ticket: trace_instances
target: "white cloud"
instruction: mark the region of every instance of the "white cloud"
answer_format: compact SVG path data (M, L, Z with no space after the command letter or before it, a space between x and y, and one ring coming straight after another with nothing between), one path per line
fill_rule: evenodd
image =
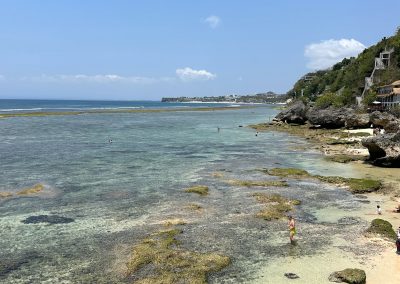
M332 39L323 41L319 43L313 43L306 46L304 54L309 60L307 67L311 69L324 69L330 67L345 58L358 55L361 52L366 48L363 44L358 41L354 39L343 39L337 40Z
M183 81L202 80L212 80L216 78L216 74L213 74L205 70L195 70L191 68L187 67L185 68L177 69L176 71L176 75Z
M104 83L121 83L144 84L151 84L161 82L165 82L174 80L174 78L165 77L161 78L146 77L136 76L122 76L114 74L106 74L88 75L84 74L70 75L48 75L44 74L40 76L30 77L24 77L20 79L24 81L43 82L81 82Z
M217 28L219 25L221 21L221 20L218 16L212 15L208 17L203 21L207 24L213 29Z

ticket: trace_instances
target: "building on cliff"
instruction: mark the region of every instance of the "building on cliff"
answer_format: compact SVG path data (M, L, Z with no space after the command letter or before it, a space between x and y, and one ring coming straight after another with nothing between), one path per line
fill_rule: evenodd
M378 100L382 103L383 108L388 109L395 107L400 105L400 80L398 80L388 85L378 87L377 92L377 96Z

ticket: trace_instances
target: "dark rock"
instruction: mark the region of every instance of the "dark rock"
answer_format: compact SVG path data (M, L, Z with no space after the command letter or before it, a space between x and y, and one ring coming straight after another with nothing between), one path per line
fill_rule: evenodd
M284 276L290 279L296 279L300 278L297 274L291 273L285 273Z
M373 137L366 138L362 140L362 145L368 149L370 155L370 159L375 165L384 166L391 166L395 167L400 166L400 130L396 133L390 133L382 135L378 135Z
M55 215L39 215L37 216L31 216L22 221L21 222L25 224L35 224L40 223L57 224L61 224L74 222L74 219L66 217Z
M329 281L334 282L342 283L342 282L346 283L355 284L365 284L366 282L366 275L364 270L358 269L351 269L350 268L340 271L334 272L328 277Z
M4 276L9 273L20 268L22 266L36 259L41 258L38 254L34 252L29 252L31 253L26 253L18 257L12 257L12 258L4 256L1 256L0 261L0 277Z
M400 130L400 120L391 114L386 112L375 111L370 114L370 121L374 126L375 127L380 127L385 129L385 132L390 133L396 132Z
M329 128L331 129L345 127L346 121L349 117L353 117L355 114L355 110L348 108L336 108L330 107L323 109L313 108L309 109L306 115L310 123L314 125L319 125L323 128Z
M346 128L365 128L370 126L370 118L369 114L364 113L358 114L360 113L355 113L350 115L345 118L345 124Z
M355 217L343 217L339 219L338 222L339 225L352 225L360 223L360 219Z
M304 124L307 119L306 116L307 108L305 104L301 101L296 101L287 108L279 113L275 118L275 120L276 120L289 123Z

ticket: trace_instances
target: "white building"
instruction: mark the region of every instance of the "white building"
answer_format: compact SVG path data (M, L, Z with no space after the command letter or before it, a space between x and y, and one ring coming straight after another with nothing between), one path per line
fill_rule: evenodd
M379 87L377 90L377 95L378 99L382 104L383 108L389 109L400 105L400 80L397 80L391 84L384 86Z

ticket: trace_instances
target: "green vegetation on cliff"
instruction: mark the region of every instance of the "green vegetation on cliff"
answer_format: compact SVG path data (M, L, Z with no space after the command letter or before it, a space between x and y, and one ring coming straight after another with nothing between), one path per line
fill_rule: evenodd
M365 84L365 77L369 77L374 69L375 57L379 57L379 54L386 49L394 48L394 52L391 55L389 67L384 70L376 70L374 77L378 85L384 85L400 79L400 30L398 30L394 36L383 39L376 44L366 49L355 58L344 59L340 62L334 65L330 69L309 73L296 82L293 88L287 94L291 96L300 96L302 93L305 98L316 102L319 107L326 107L332 105L336 107L347 105L355 104L355 97L361 95ZM366 96L368 100L374 100L374 90L372 89L371 93Z

